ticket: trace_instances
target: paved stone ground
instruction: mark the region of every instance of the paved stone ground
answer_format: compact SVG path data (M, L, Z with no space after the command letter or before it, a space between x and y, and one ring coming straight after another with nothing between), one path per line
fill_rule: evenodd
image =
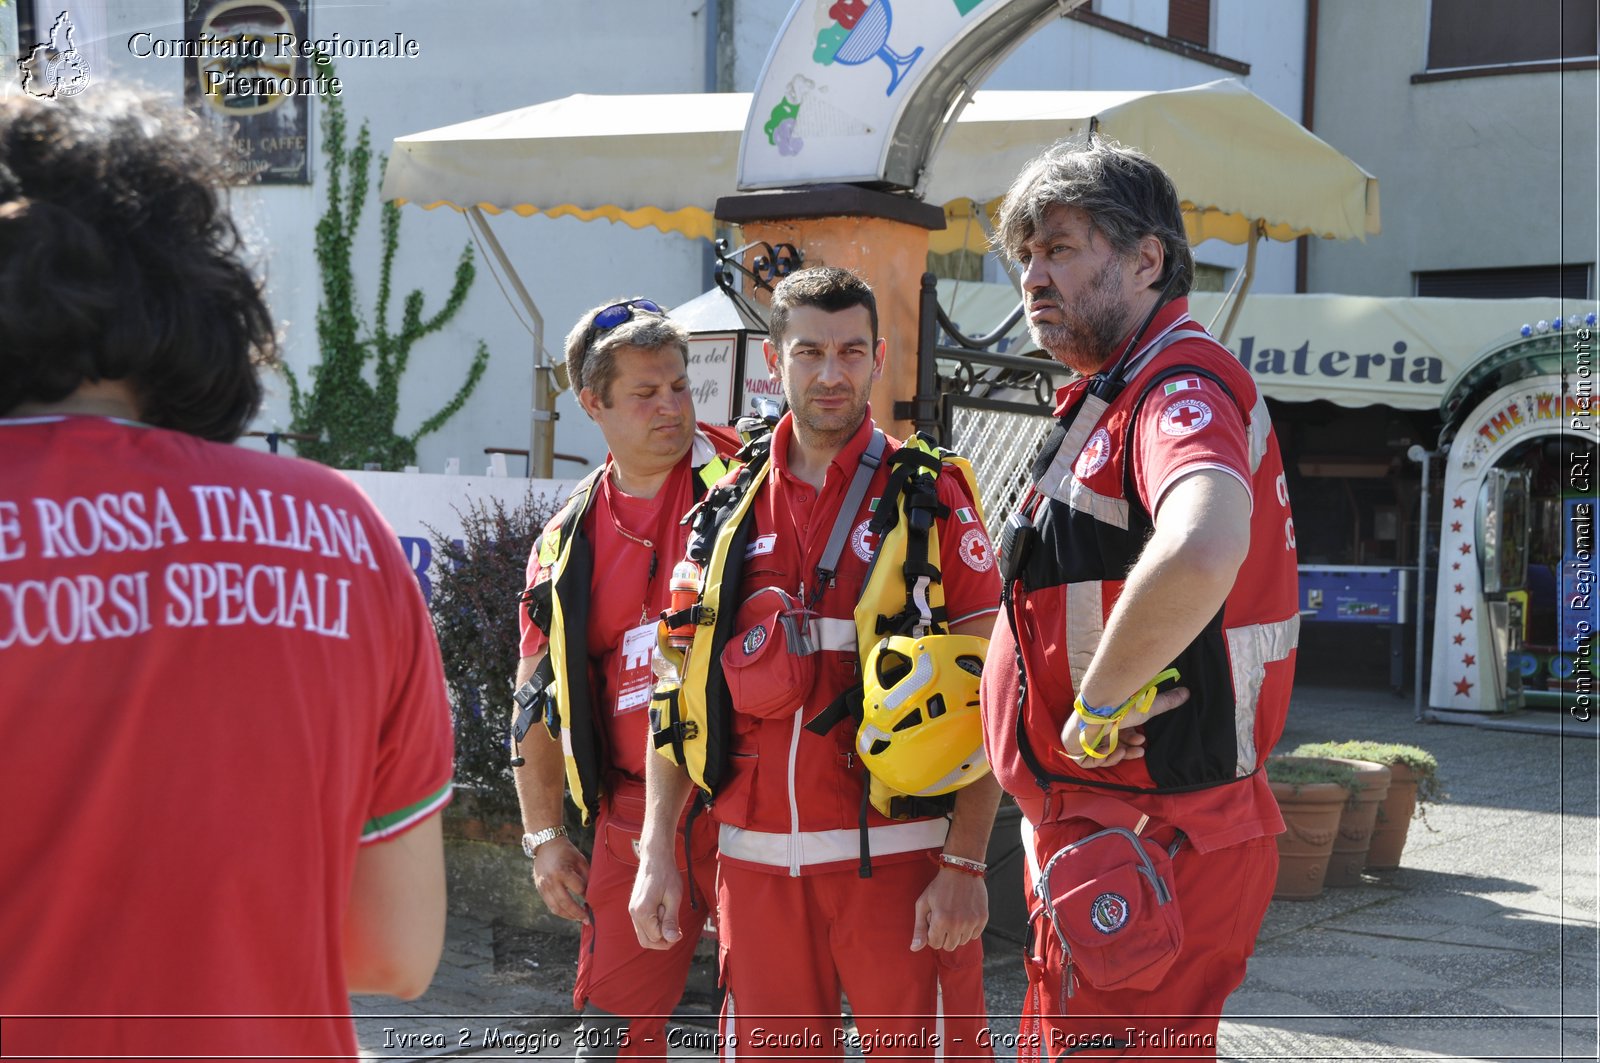
M1283 750L1305 741L1362 737L1419 744L1437 755L1450 796L1412 826L1402 869L1368 876L1361 887L1327 891L1315 901L1272 904L1246 982L1230 1000L1221 1038L1224 1051L1237 1059L1353 1058L1358 1059L1596 1059L1596 819L1600 757L1593 739L1414 722L1411 707L1381 692L1298 687ZM1529 713L1526 720L1548 727L1555 714Z
M1413 825L1402 868L1308 901L1272 904L1244 985L1230 999L1219 1037L1221 1058L1232 1060L1516 1060L1597 1059L1597 811L1600 807L1600 743L1580 737L1414 722L1411 706L1383 690L1303 685L1297 688L1283 750L1302 742L1360 737L1417 743L1437 755L1450 796ZM571 1058L575 1033L570 1004L572 943L555 940L543 954L517 954L495 969L495 928L469 918L452 918L446 956L430 993L409 1005L367 997L354 1000L365 1057L412 1058L450 1054L495 1058ZM985 973L990 1013L995 1032L1014 1030L1024 982L1012 945L992 945ZM674 1057L708 1057L709 1026L679 1025ZM1554 713L1536 713L1525 718L1550 731ZM1182 1048L1145 1058L1185 1059Z

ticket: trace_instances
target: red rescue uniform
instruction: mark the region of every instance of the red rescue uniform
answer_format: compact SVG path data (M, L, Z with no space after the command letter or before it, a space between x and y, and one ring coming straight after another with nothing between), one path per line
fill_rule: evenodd
M580 1010L588 1003L609 1014L633 1018L619 1058L666 1058L665 1023L681 997L701 927L708 919L707 899L715 896L716 838L712 829L695 831L693 860L687 860L680 831L678 863L694 875L693 907L687 890L678 918L687 932L672 950L659 951L640 948L627 907L639 859L637 845L644 813L644 766L649 744L647 710L654 679L650 666L658 615L669 607L670 567L684 552L689 529L679 521L695 500L693 463L699 444L676 465L653 499L638 499L615 488L608 471L600 475L596 498L580 529L590 540L595 561L590 586L587 639L592 708L608 757L585 898L593 914L582 930L573 1005ZM547 651L547 636L520 610L522 657L536 656ZM728 430L700 425L701 432L724 458L737 448L737 438ZM550 572L540 565L536 548L527 566L529 587L550 579ZM562 517L558 514L545 533L553 534Z
M1184 1035L1184 1052L1215 1050L1217 1018L1226 997L1241 981L1274 885L1280 816L1260 767L1281 734L1289 700L1298 630L1296 556L1282 463L1264 403L1247 371L1187 316L1185 299L1164 306L1149 328L1149 339L1122 375L1127 385L1106 403L1090 395L1090 380L1077 381L1058 392L1059 451L1036 475L1036 494L1024 507L1039 535L1009 589L1009 619L998 624L982 680L987 754L999 780L1023 810L1030 883L1053 852L1096 828L1073 814L1075 793L1110 793L1152 817L1145 833L1165 843L1183 837L1174 860L1175 886L1185 924L1185 946L1160 986L1149 992L1102 992L1077 977L1068 997L1060 983L1063 958L1053 937L1036 935L1026 1028L1042 1022L1044 1044L1084 1044L1109 1032L1128 1046L1110 1053L1144 1054L1164 1031ZM1251 494L1250 547L1225 605L1175 663L1192 700L1146 726L1147 755L1109 768L1079 768L1058 739L1114 607L1168 490L1182 477L1205 468L1236 477Z
M753 504L754 521L737 596L725 593L724 601L741 602L770 587L811 606L819 660L809 693L790 709L758 717L734 704L730 760L712 809L720 825L719 918L726 999L723 1031L738 1056L840 1057L846 1046L839 1023L841 989L849 997L857 1029L887 1053L987 1055L976 1039L984 1020L980 940L956 950L910 950L916 901L938 871L934 859L949 827L945 817L892 822L867 805L866 822L873 874L860 878L861 820L867 776L854 751L854 728L840 727L820 736L803 725L860 678L853 611L864 587L871 550L868 522L888 479L887 461L878 467L857 513L849 515L850 535L831 583L819 588L814 575L874 429L870 416L830 464L820 493L790 472L786 458L793 428L787 415L774 431L770 472ZM994 614L999 593L996 558L959 474L946 469L938 479L938 494L947 512L938 522L942 584L950 627ZM886 458L899 444L889 439Z

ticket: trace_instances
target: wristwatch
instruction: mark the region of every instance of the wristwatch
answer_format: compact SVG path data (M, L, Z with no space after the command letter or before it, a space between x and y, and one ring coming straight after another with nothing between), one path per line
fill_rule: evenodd
M535 857L538 849L542 845L559 837L564 837L568 835L567 827L558 825L532 833L525 833L522 837L522 847L526 856L531 859Z

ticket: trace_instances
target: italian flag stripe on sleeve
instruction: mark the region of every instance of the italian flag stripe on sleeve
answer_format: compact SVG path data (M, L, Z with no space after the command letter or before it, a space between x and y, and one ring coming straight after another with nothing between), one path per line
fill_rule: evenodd
M976 516L974 512L971 508L963 507L956 510L956 515L960 522L964 524L976 523Z
M449 800L454 783L446 782L439 790L412 804L389 814L373 818L363 825L360 837L361 844L383 839L403 830L442 807Z
M1170 395L1189 390L1197 390L1201 387L1198 378L1184 378L1164 385L1164 395Z

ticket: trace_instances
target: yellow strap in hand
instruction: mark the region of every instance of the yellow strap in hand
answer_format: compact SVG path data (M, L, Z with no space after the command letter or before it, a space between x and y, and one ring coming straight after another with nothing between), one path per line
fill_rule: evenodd
M1079 720L1078 735L1083 754L1096 759L1106 759L1118 747L1118 723L1131 712L1148 713L1161 683L1179 679L1179 671L1173 667L1161 672L1123 703L1108 714L1085 707L1081 694L1075 699L1073 715ZM1103 737L1107 744L1103 750L1096 749ZM1090 727L1096 729L1091 736Z

